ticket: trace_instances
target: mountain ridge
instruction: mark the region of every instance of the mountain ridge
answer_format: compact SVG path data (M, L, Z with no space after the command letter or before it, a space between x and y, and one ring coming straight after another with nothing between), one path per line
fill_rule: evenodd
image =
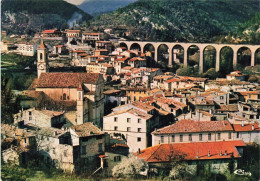
M71 4L62 0L43 0L45 1L37 0L2 0L1 4L2 8L1 14L2 18L2 29L8 31L8 33L22 34L26 33L27 34L33 34L37 32L41 31L45 29L53 29L55 28L60 29L60 28L64 29L77 23L79 24L92 18L92 16L84 12L74 5Z
M239 25L249 20L257 12L258 2L257 0L240 1L218 0L219 1L211 0L197 0L199 1L189 0L184 1L176 0L139 0L127 6L110 13L104 14L95 18L90 21L90 28L111 28L115 27L124 28L127 30L132 31L133 36L127 39L134 39L137 37L141 40L166 41L181 41L185 42L196 41L204 42L211 41L217 36L222 36L236 31Z

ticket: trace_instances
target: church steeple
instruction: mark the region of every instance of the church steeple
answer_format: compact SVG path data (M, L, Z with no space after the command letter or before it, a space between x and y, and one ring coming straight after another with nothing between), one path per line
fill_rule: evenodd
M41 73L42 73L48 72L49 67L48 64L48 50L46 45L44 43L42 38L41 43L37 49L37 68L38 78L39 78Z

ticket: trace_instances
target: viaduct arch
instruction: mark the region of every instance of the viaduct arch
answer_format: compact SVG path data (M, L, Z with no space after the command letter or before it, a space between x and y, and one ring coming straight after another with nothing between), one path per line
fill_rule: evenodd
M233 51L233 67L236 67L238 62L237 60L238 56L237 54L239 49L243 47L244 47L248 48L251 52L251 60L250 65L254 67L257 58L256 57L256 52L260 47L260 45L239 44L224 44L204 43L190 43L170 42L159 42L139 41L118 41L119 44L123 44L127 45L128 49L130 47L134 44L138 44L139 45L142 52L145 53L144 51L144 47L149 44L153 46L154 48L154 59L157 63L158 59L158 49L160 45L165 44L169 49L169 57L168 66L170 67L172 66L173 58L173 48L177 45L182 47L184 55L183 58L184 67L188 67L188 50L190 46L197 46L199 49L199 55L200 53L199 60L199 72L203 74L204 52L203 54L204 50L207 46L211 46L216 49L214 50L216 51L215 66L216 71L220 71L220 53L222 48L226 47L230 47Z

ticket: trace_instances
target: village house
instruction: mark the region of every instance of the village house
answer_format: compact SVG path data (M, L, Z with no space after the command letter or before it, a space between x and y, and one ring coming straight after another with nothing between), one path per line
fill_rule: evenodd
M176 123L157 130L153 132L152 133L152 144L153 146L158 144L169 143L201 142L206 141L210 142L213 141L233 140L233 129L231 124L227 121L203 121L185 120L181 120L176 122Z
M17 49L17 46L14 44L7 41L1 41L1 52L4 52L13 51Z
M104 39L104 34L102 33L91 33L83 32L82 35L82 43L89 41L99 41Z
M96 41L96 42L95 46L96 50L105 49L109 51L110 53L112 50L112 43L109 41Z
M197 110L194 112L188 112L187 114L183 114L177 117L178 120L187 119L193 120L204 121L215 121L216 119L216 118L213 114L209 113L212 111L209 112L201 110Z
M36 52L37 46L38 46L37 44L27 43L19 43L17 44L16 44L18 48L17 47L17 52L23 55L28 56L34 56Z
M47 39L53 37L61 37L62 36L62 32L60 30L56 29L49 29L51 30L46 30L42 31L41 36L43 39Z
M12 125L5 124L1 124L1 152L2 158L5 163L11 162L15 164L16 165L26 165L27 161L31 158L28 157L29 147L34 148L35 138L34 134L31 133L26 130L18 128Z
M155 97L154 99L154 103L155 107L159 108L165 111L170 112L175 116L173 117L178 117L179 115L184 114L188 112L188 108L186 104L187 103L183 103L173 100L174 99L170 99L163 97Z
M150 147L135 153L137 157L142 159L148 163L150 171L149 170L150 174L153 170L164 171L171 171L173 164L177 161L181 162L183 161L187 163L190 171L193 175L203 170L204 171L206 170L215 173L220 173L224 174L225 172L229 171L229 164L231 159L234 159L234 169L236 169L238 165L238 160L241 156L243 152L243 147L245 147L245 143L240 140L238 141L229 141L207 142L181 143L174 143L162 144Z
M62 45L55 45L54 47L53 45L53 49L52 53L55 54L65 54L67 51L66 46Z
M243 74L239 71L236 71L232 72L230 74L226 75L226 79L229 81L233 80L237 80L244 81L245 80L245 76L247 76Z
M133 57L135 58L130 58L132 59L128 60L128 64L132 67L137 68L142 67L146 67L146 60L142 58L138 57Z
M104 121L103 130L109 134L118 133L125 136L123 137L127 140L127 144L129 147L129 152L135 152L139 149L143 149L151 145L151 138L150 134L155 128L159 127L159 120L157 115L156 117L156 111L154 107L144 103L138 102L133 103L124 105L114 108L112 113L104 117Z
M246 143L255 143L260 144L260 130L259 123L254 122L252 123L246 123L242 122L239 124L233 124L233 127L235 132L234 136L234 140L242 140Z
M48 110L36 110L35 108L31 108L29 109L20 111L19 113L13 115L14 119L14 124L18 124L20 128L20 126L31 124L40 127L52 127L61 128L66 122L65 118L64 117L64 112L60 112Z
M66 29L65 32L66 32L66 36L68 40L68 44L76 45L81 43L81 30L72 30Z
M75 169L76 170L82 172L92 173L93 172L98 168L100 167L100 160L99 155L104 155L105 151L105 133L91 123L84 123L84 124L73 126L69 128L69 130L71 137L71 144L75 150L74 155L75 153L75 157L74 159L76 164Z
M173 78L173 76L169 75L157 75L159 76L155 76L153 79L153 83L152 81L151 86L152 90L153 88L157 88L161 89L166 90L165 84L165 80L166 81Z
M241 99L241 101L246 102L246 103L251 100L259 100L260 98L260 91L242 91L244 92L239 92Z
M47 164L54 166L61 169L66 172L70 172L71 173L75 171L75 159L74 157L75 151L72 145L68 142L64 142L62 139L63 135L66 134L67 131L59 129L53 128L42 128L39 130L35 131L36 142L37 146L37 152L41 155L39 159L40 160Z
M126 93L127 99L128 97L128 102L130 102L139 101L141 97L145 97L148 96L148 89L144 88L137 88L133 87L129 87L124 89Z
M112 64L115 69L117 74L121 73L121 69L127 65L127 62L129 58L128 57L125 57L121 58L117 58L114 62L113 60L113 64Z

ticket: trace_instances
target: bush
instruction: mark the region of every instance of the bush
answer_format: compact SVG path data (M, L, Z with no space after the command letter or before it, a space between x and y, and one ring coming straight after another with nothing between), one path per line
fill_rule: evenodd
M134 177L142 175L142 172L148 171L148 165L144 160L140 159L137 157L133 155L130 155L129 158L125 158L117 165L112 169L112 175L115 177Z

